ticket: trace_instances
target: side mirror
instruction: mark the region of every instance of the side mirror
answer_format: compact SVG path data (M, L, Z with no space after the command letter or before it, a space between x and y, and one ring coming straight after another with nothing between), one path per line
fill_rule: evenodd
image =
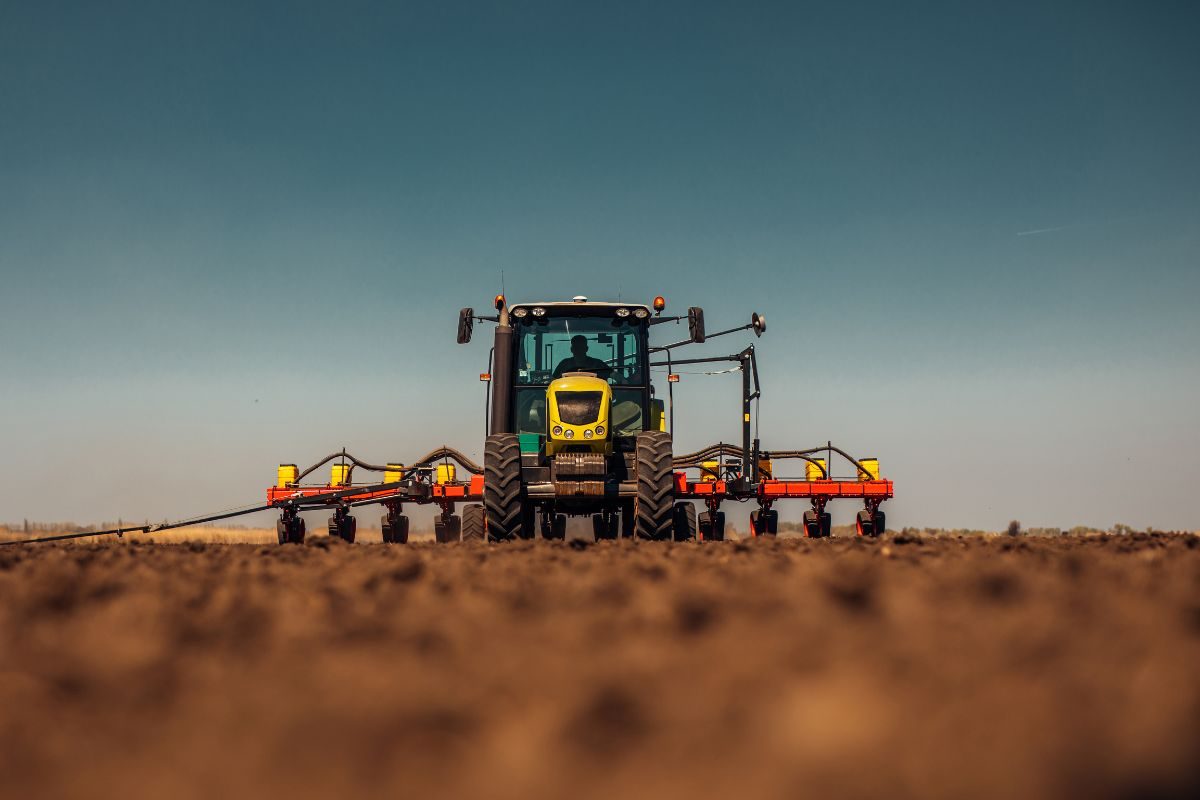
M692 342L697 343L703 343L705 340L704 315L703 309L699 307L690 307L688 310L688 318L689 330Z
M457 343L465 344L471 341L473 329L474 313L473 308L467 308L461 309L458 322Z
M752 320L751 324L756 337L760 337L766 330L765 316L761 315L756 312L752 313Z

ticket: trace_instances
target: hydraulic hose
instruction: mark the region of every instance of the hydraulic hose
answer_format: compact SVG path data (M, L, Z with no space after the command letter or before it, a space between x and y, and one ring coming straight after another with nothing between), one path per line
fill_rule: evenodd
M782 459L801 459L818 467L825 478L829 477L828 467L823 465L810 455L825 451L837 453L855 466L863 473L868 473L861 463L839 447L828 445L799 450L762 450L759 454L761 458ZM739 447L724 443L710 445L695 452L675 456L673 462L676 468L689 468L700 467L703 461L719 456L742 457L742 451Z
M421 459L402 468L406 470L429 466L435 462L447 458L456 461L464 470L473 474L482 474L483 468L456 449L443 446L432 451ZM350 462L351 466L374 472L387 472L388 466L372 464L363 461L343 450L330 454L298 474L296 481L298 483L304 478L326 464L336 459L344 459Z

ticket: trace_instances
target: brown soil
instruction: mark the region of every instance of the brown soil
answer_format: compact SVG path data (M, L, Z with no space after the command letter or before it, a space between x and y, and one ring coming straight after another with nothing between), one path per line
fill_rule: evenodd
M1079 539L889 537L880 541L760 540L712 545L567 544L350 546L320 538L303 547L78 545L0 548L0 795L8 797L549 797L1183 797L1200 788L1200 537L1138 535Z

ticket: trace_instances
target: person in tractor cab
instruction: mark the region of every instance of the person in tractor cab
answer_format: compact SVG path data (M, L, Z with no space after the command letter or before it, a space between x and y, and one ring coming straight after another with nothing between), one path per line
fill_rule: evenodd
M612 367L601 360L588 355L588 341L585 335L574 335L571 340L571 349L572 355L562 360L553 372L553 379L561 378L565 372L588 372L596 374L600 378L607 379L612 372Z

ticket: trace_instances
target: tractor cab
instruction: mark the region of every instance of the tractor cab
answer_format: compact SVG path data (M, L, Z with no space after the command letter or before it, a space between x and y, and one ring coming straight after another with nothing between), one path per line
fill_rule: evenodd
M663 423L662 405L654 402L649 379L648 340L650 312L647 307L624 304L572 302L515 305L510 311L512 330L511 388L509 429L527 441L534 435L544 439L549 453L565 450L601 451L600 443L632 437L645 430L660 430ZM493 388L503 392L502 380Z
M665 300L656 297L652 307L632 303L591 302L581 296L566 302L524 303L509 306L501 294L495 300L497 316L476 316L470 307L460 311L458 342L469 342L474 319L497 322L490 370L489 425L485 443L483 497L489 537L501 539L532 536L539 518L543 537L563 539L567 516L591 516L597 538L616 538L619 525L630 534L656 539L670 534L673 517L671 447L662 400L654 398L650 378L649 328L658 323L682 321L683 317L662 317ZM691 341L704 341L702 310L693 307L687 315Z

